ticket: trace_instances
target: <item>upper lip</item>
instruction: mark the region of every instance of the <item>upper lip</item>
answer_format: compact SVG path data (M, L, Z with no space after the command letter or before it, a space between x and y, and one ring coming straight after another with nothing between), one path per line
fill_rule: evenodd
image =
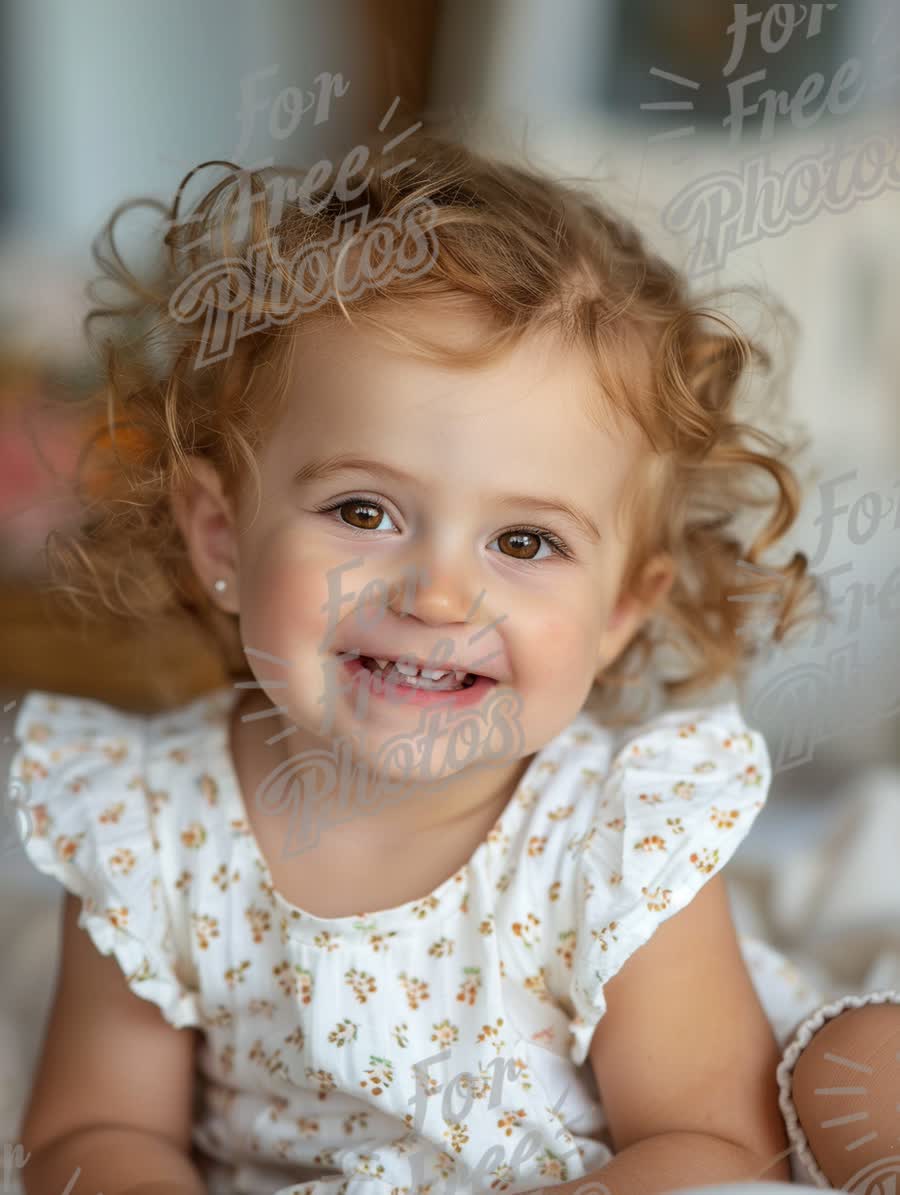
M471 673L499 681L497 671L486 656L482 665L477 659L468 664L456 660L435 662L411 652L403 652L397 653L385 650L366 650L358 648L340 654L346 657L366 657L374 659L384 659L394 661L402 660L411 665L415 665L419 668L445 672L456 671L464 674Z

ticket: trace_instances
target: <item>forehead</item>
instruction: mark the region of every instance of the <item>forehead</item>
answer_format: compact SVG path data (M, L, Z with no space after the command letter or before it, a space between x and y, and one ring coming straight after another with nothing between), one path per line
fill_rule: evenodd
M417 474L434 487L444 484L486 492L494 482L497 489L523 489L523 481L541 489L564 487L598 501L618 493L640 454L640 435L633 422L613 420L585 351L563 345L553 332L528 333L503 355L490 361L467 367L425 359L369 328L341 323L326 323L296 339L286 402L268 443L263 466L300 468L307 458L351 452L373 456ZM419 311L406 312L391 325L402 334L409 329L461 349L478 346L485 333L484 323L471 313L425 306Z

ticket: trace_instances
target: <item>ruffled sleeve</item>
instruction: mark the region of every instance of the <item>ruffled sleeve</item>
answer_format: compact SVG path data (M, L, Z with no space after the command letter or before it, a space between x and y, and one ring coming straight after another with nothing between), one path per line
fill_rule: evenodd
M606 1009L604 986L635 951L647 942L661 923L687 906L704 884L722 868L746 836L765 801L771 778L770 759L762 736L747 726L735 701L707 708L672 711L657 716L616 751L597 800L591 827L582 843L576 866L576 937L569 992L575 1014L570 1023L570 1056L577 1066L586 1060L593 1032Z
M16 743L9 778L10 792L23 816L17 819L18 833L27 856L38 870L56 879L82 901L78 924L87 931L101 955L114 955L134 993L159 1006L167 1021L177 1028L201 1024L197 993L179 978L180 966L160 867L160 846L154 827L153 794L145 780L144 758L146 738L144 720L98 701L36 691L28 693L19 709L14 728Z

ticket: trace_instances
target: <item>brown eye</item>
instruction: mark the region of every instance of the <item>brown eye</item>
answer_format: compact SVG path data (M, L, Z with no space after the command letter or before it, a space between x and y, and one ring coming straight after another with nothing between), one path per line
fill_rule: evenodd
M376 529L384 517L384 511L376 504L366 501L352 500L343 503L338 507L342 520L362 529ZM354 513L355 518L345 518L344 511L349 511Z
M531 533L523 531L513 531L501 534L498 538L499 543L506 541L508 546L512 546L512 550L509 554L516 558L530 560L535 556L540 546L540 537Z

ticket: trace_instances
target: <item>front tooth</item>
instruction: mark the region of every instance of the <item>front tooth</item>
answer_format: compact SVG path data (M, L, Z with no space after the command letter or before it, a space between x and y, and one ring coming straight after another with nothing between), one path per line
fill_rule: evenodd
M456 682L461 683L464 679L469 674L465 671L454 670L454 677Z
M409 677L413 677L417 675L419 670L417 666L408 664L403 661L396 661L395 666L400 673Z
M384 659L377 659L377 657L375 661L380 668L384 669L388 664L388 660Z
M446 670L438 670L422 669L421 672L422 676L428 679L435 681L439 680L448 674Z

